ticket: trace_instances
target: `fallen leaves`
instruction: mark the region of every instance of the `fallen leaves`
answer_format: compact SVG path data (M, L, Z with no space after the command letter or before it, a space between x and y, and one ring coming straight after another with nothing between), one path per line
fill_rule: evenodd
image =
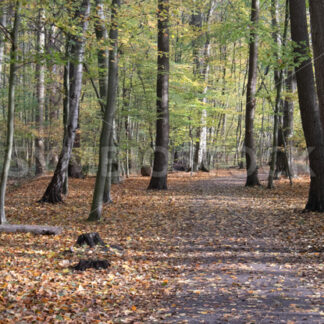
M0 322L8 323L21 322L64 322L68 323L95 322L159 322L169 314L176 316L170 310L186 315L188 311L181 310L183 301L177 299L178 294L188 285L192 297L204 300L208 286L225 296L232 294L252 299L255 304L264 297L265 287L255 287L262 264L269 273L279 271L283 276L297 269L306 282L317 281L313 288L320 285L320 279L323 272L323 216L315 213L301 214L307 194L308 180L304 178L296 180L293 188L283 179L273 191L260 188L249 189L231 184L215 185L215 173L195 175L192 179L188 174L180 173L169 176L169 191L158 192L146 190L149 179L134 177L113 188L114 204L106 206L102 222L93 224L84 222L88 215L94 179L71 180L69 196L64 204L54 205L42 205L35 203L48 183L48 177L27 183L9 194L8 203L8 218L11 223L27 223L55 225L64 227L64 233L55 237L41 237L28 234L0 234ZM83 258L108 259L112 266L106 270L89 269L82 273L72 271L69 267ZM98 232L106 244L107 252L100 247L75 247L77 236L86 232ZM269 294L284 293L285 282L278 276ZM219 171L217 175L221 183L223 177L237 178L235 171ZM204 316L213 312L204 305L196 312ZM212 278L207 275L210 267L218 270ZM202 278L207 284L203 287L194 287ZM252 274L244 277L237 274L241 271ZM260 240L264 243L252 245L248 242ZM228 302L228 307L236 308L233 304L233 300ZM232 317L223 310L224 319Z

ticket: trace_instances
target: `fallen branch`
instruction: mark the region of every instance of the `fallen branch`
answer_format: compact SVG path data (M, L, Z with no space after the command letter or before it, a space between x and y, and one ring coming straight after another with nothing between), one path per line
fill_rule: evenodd
M7 224L5 225L0 225L0 232L13 233L31 233L39 235L56 235L61 233L63 228L51 226L31 225L15 225Z

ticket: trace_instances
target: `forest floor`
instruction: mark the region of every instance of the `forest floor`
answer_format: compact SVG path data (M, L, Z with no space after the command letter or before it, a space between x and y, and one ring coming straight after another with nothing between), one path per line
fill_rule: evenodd
M0 323L190 323L323 323L324 313L324 216L317 213L301 213L306 201L309 181L307 177L296 178L292 188L287 180L277 181L275 189L244 187L245 173L237 170L219 170L208 174L199 172L192 177L186 173L174 173L169 176L169 191L146 191L149 178L133 177L113 187L113 204L105 207L104 216L100 223L86 223L95 179L71 180L69 195L64 204L52 205L36 203L51 178L45 177L34 180L10 191L7 200L7 217L11 224L44 224L62 226L65 231L59 236L37 236L30 234L0 234ZM109 249L80 247L74 246L79 234L97 231ZM110 260L111 266L106 270L74 271L71 266L86 258Z

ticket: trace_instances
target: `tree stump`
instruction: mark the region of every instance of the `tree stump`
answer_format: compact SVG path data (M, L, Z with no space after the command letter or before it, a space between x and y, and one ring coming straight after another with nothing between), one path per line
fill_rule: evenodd
M141 175L144 177L150 177L152 172L152 170L150 166L143 166L141 169Z
M84 271L90 268L99 269L107 269L110 265L110 263L106 260L94 260L91 259L87 260L80 260L78 264L72 267L72 269L82 271Z
M99 244L103 246L105 246L105 244L97 232L93 232L95 233L91 233L81 234L78 238L76 244L78 245L82 245L86 244L90 246L91 247L93 247Z

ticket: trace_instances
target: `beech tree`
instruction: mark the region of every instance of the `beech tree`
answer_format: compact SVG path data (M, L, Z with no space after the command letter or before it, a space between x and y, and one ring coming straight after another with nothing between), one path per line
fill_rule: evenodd
M45 70L44 57L45 45L45 25L44 27L45 13L44 8L40 8L39 11L38 23L37 40L37 50L39 57L36 65L37 95L38 110L36 114L36 119L37 135L35 139L35 175L42 175L45 170L44 142L43 135L44 109L45 111Z
M85 34L87 30L89 22L88 19L90 12L90 0L83 0L80 4L80 8L76 9L74 21L80 21L80 30L75 34L68 35L70 42L71 50L70 48L71 57L69 69L69 95L67 99L69 102L69 108L67 125L62 148L58 163L51 181L46 190L40 202L57 203L62 201L62 193L67 174L68 167L74 142L76 130L78 125L78 118L81 93L85 44Z
M17 0L15 3L15 8L14 21L11 32L9 34L11 46L10 53L10 73L9 80L8 103L7 130L6 148L3 167L1 176L0 197L0 224L6 223L5 208L5 199L7 183L12 154L14 134L14 124L15 102L15 89L17 76L18 58L18 38L21 16L20 17L21 5L21 1Z
M116 107L117 94L118 76L118 10L120 6L120 0L113 0L112 4L111 25L109 33L109 38L112 44L112 48L109 52L109 63L108 82L107 101L105 109L100 140L99 162L91 209L88 219L88 221L95 221L101 219L104 199L104 195L107 178L108 176L108 181L111 181L111 166L109 169L109 153L112 149L112 143L111 139L113 135L113 124ZM110 195L110 185L108 189L109 192L105 195Z
M246 186L253 186L260 185L258 177L258 171L256 161L255 147L254 136L254 123L256 104L256 99L255 95L256 93L257 75L258 53L258 41L257 26L259 19L259 0L252 0L251 17L250 37L249 52L249 68L247 88L246 103L245 132L245 141L246 161L247 177L246 182Z
M154 153L153 172L148 189L167 189L168 156L169 134L169 0L158 0L158 44L157 67L158 67L157 74L157 100L156 104L157 108L156 133L155 151Z
M324 212L324 145L323 130L320 117L319 107L317 103L314 76L312 62L309 56L309 36L307 24L306 7L305 0L290 0L291 33L293 42L295 42L294 51L296 55L295 61L296 65L295 70L296 74L299 102L303 128L308 150L311 173L311 178L308 201L304 210Z
M324 22L323 18L324 12L324 5L323 1L317 0L313 0L309 2L310 7L311 27L312 41L314 53L314 60L316 77L318 100L319 98L320 111L322 127L324 128Z

